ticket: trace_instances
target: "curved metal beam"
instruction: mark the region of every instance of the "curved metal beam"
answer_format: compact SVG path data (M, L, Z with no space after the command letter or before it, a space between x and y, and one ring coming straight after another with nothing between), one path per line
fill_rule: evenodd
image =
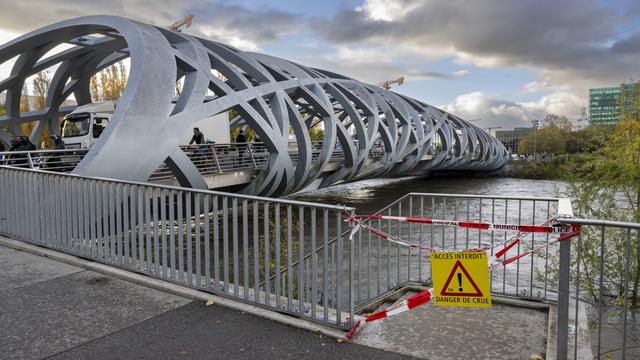
M88 16L65 21L36 30L0 47L0 63L17 57L9 79L0 79L0 92L7 91L7 115L0 118L0 126L13 135L22 135L19 124L29 121L41 121L30 136L37 137L46 125L52 126L57 118L69 110L60 108L63 101L72 93L81 105L89 102L88 85L90 77L102 68L125 57L131 57L131 67L128 83L109 125L94 146L76 168L74 173L141 181L145 181L163 162L185 186L206 187L206 182L189 158L179 153L180 136L197 122L217 114L233 110L240 116L231 125L252 128L263 141L270 155L269 164L243 191L263 195L275 196L298 191L313 183L319 186L380 176L399 176L439 170L495 171L503 167L507 159L507 151L501 143L478 128L450 114L414 99L328 71L310 68L285 60L262 54L241 51L227 45L114 16ZM19 112L19 98L26 79L47 67L57 66L45 110L26 113ZM318 160L313 160L314 146L308 133L312 126L323 126L324 136ZM71 49L43 58L49 50L62 43L75 44ZM176 103L172 104L176 79L184 76L184 87ZM329 166L336 151L341 153L342 162L332 170ZM290 155L290 136L296 139L296 162Z

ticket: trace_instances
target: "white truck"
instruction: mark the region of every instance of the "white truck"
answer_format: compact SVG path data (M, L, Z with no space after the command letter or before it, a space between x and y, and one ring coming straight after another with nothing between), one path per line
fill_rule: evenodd
M75 109L64 118L62 133L62 139L67 149L87 149L92 147L105 129L109 124L112 115L115 110L116 103L109 101L103 101L80 106ZM207 118L201 120L196 123L181 136L181 145L188 144L193 134L192 127L198 127L204 135L207 142L210 141L220 144L225 144L230 143L230 129L227 111L223 113Z

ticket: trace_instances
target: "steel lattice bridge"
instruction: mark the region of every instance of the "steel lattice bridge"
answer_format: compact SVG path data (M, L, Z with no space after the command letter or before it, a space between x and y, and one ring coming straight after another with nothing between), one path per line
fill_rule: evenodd
M227 45L115 16L88 16L60 22L29 33L0 47L0 64L15 58L10 77L0 80L0 93L6 91L6 115L0 118L0 139L7 144L13 136L23 135L20 124L36 121L29 137L35 142L47 126L53 134L59 134L59 117L71 112L75 106L62 106L71 95L79 105L91 104L90 77L113 63L129 58L131 63L128 83L108 126L89 150L70 150L12 153L10 162L17 166L42 167L85 175L136 181L155 181L196 188L213 188L239 184L243 193L273 196L367 178L422 174L442 170L495 171L503 167L509 155L501 143L477 127L451 114L417 100L328 71L307 67L282 59L262 54L242 51ZM180 137L198 121L225 112L237 114L230 122L230 128L252 128L263 143L249 145L221 144L192 147L182 146ZM44 110L20 113L20 96L26 80L39 72L55 67ZM322 141L312 142L309 129L319 125L325 133ZM174 95L177 79L184 79L183 89L177 99ZM49 56L50 51L62 44L72 45L67 49Z

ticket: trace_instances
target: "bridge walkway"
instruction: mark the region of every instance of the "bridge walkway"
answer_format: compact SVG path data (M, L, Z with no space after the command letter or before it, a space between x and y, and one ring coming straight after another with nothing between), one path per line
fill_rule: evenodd
M182 145L180 148L202 175L210 189L214 189L246 184L250 182L259 172L268 166L271 154L263 143L232 143L222 144ZM88 149L65 149L63 150L48 150L0 152L0 165L9 165L15 167L37 169L67 173L72 172L88 152ZM159 184L179 186L178 181L167 164L163 163L154 173L149 176L148 181ZM344 153L337 145L332 154L328 165L324 167L324 172L331 172L337 170L344 161ZM378 144L369 151L369 165L382 158L385 154L383 146ZM314 165L319 165L321 156L322 142L313 142L311 158ZM289 144L289 154L292 162L296 167L298 160L298 151L297 144L293 142ZM432 160L434 155L426 155L423 160Z

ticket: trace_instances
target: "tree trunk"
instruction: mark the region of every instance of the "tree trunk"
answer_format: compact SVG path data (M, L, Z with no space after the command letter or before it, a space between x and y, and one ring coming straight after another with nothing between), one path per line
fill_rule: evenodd
M640 231L636 231L636 261L635 268L634 285L632 291L632 301L631 305L633 310L637 307L638 299L638 289L640 282ZM636 207L636 221L639 221L640 209L640 191L637 192ZM632 254L627 254L628 257Z

